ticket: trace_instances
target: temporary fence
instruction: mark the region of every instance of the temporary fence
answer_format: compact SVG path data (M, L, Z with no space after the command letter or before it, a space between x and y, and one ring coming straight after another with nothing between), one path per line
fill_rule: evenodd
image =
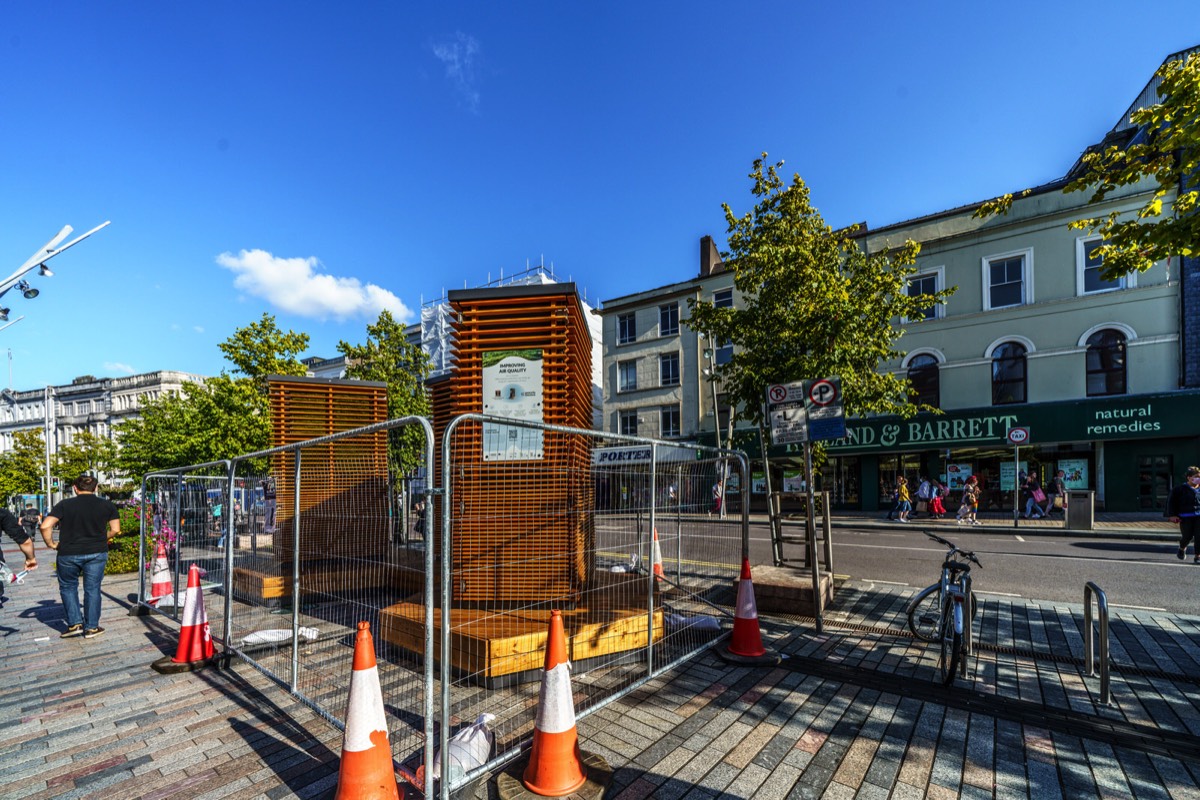
M187 569L194 562L204 568L212 631L226 655L250 663L332 723L342 727L358 621L370 621L379 649L379 669L394 758L406 771L432 774L435 744L444 753L439 795L447 797L486 770L519 754L532 736L549 611L560 610L566 623L578 717L594 712L725 636L732 618L741 559L748 553L748 471L742 453L468 414L451 421L441 438L441 467L435 472L433 429L425 418L404 418L222 461L147 475L143 483L141 607L178 619ZM448 738L484 713L494 715L495 752L489 765L465 773L450 767ZM176 606L153 598L157 544L164 543Z
M585 717L725 636L733 611L742 558L748 554L748 471L743 453L473 414L458 417L447 426L442 443L443 526L441 570L440 625L450 657L441 662L443 718L466 726L483 714L493 714L494 761L462 776L445 790L451 790L516 756L531 737L537 711L538 683L550 611L561 610L566 627L577 716ZM451 725L441 733L443 751Z

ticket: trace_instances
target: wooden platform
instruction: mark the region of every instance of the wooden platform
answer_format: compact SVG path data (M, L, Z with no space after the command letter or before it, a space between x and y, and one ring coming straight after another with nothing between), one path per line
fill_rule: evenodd
M346 593L367 589L386 588L402 595L421 590L424 573L424 554L417 553L411 563L374 564L368 569L363 569L361 565L350 561L318 562L302 562L302 570L306 577L301 584L301 595L317 593L327 594ZM276 565L272 564L260 567L248 566L235 566L233 570L233 585L234 597L243 601L271 605L275 605L292 594L290 570L282 575Z
M455 673L485 684L506 676L533 679L544 665L545 647L551 608L548 603L545 608L509 609L456 608L451 610L451 666ZM592 586L583 595L585 603L573 609L562 609L569 658L574 662L635 652L648 644L646 581L643 576L597 573ZM409 651L424 655L424 606L419 596L381 610L378 638ZM664 635L662 607L656 603L653 618L653 637L658 642ZM441 608L434 610L435 639L441 636Z

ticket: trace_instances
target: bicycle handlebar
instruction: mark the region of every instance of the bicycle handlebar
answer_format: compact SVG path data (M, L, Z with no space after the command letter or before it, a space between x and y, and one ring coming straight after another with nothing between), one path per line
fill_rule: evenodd
M983 566L976 556L973 551L966 551L959 548L953 543L928 531L923 531L927 536L933 540L947 547L948 551L946 558L952 558L957 554L966 558L981 568Z

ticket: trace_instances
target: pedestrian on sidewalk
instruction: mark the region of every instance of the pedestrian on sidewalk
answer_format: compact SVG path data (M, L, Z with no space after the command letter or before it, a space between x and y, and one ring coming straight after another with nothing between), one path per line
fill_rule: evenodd
M896 509L898 516L898 521L904 523L909 522L908 518L912 508L906 477L900 476L897 480L897 504Z
M1173 488L1168 497L1166 513L1172 523L1180 526L1180 542L1176 558L1184 560L1189 543L1196 541L1193 549L1194 563L1200 564L1200 503L1200 467L1189 466L1185 472L1185 482Z
M1021 487L1022 495L1025 501L1023 518L1030 519L1038 519L1045 515L1041 504L1047 498L1042 489L1040 482L1035 473L1030 473L1024 480Z
M1047 500L1046 511L1048 517L1056 510L1061 512L1065 515L1067 503L1065 481L1065 471L1060 469L1055 474L1048 483L1046 489Z
M43 519L39 530L46 545L57 552L57 576L66 619L66 630L59 634L61 638L80 636L91 639L105 632L99 624L101 601L101 584L108 558L109 541L120 533L119 512L110 501L96 496L98 481L94 476L85 474L74 480L73 487L75 496L58 502ZM84 600L81 614L78 591L81 576L84 584ZM55 526L59 527L59 539L57 543L52 539Z
M931 517L935 519L941 519L945 516L946 512L942 498L946 495L947 488L942 485L938 479L934 478L931 482L930 497L928 506L928 510Z
M932 484L929 478L921 474L919 484L916 493L916 505L910 518L916 518L921 512L925 512L928 516L932 516L929 507L932 491Z
M964 485L961 503L957 515L958 524L980 525L977 519L979 497L978 478L972 474L967 479Z

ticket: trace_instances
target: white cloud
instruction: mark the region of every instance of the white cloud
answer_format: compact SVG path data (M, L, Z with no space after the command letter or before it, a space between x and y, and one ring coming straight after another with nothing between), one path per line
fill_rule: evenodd
M481 53L480 43L472 36L457 31L455 37L452 41L436 42L432 44L433 54L444 64L446 77L452 81L463 103L471 113L478 113L480 97L476 84L476 59Z
M135 374L137 370L130 365L119 362L104 362L103 367L110 372L117 372L130 375Z
M412 311L393 293L374 284L364 284L356 278L338 277L318 272L319 263L316 258L280 258L260 249L240 251L237 255L226 252L216 258L217 263L235 273L234 287L251 295L264 299L281 310L301 316L323 320L332 317L338 321L358 316L373 321L382 310L387 310L400 322L409 322L413 317Z
M199 334L203 334L206 330L201 326L195 325L197 326L193 326L193 331Z

